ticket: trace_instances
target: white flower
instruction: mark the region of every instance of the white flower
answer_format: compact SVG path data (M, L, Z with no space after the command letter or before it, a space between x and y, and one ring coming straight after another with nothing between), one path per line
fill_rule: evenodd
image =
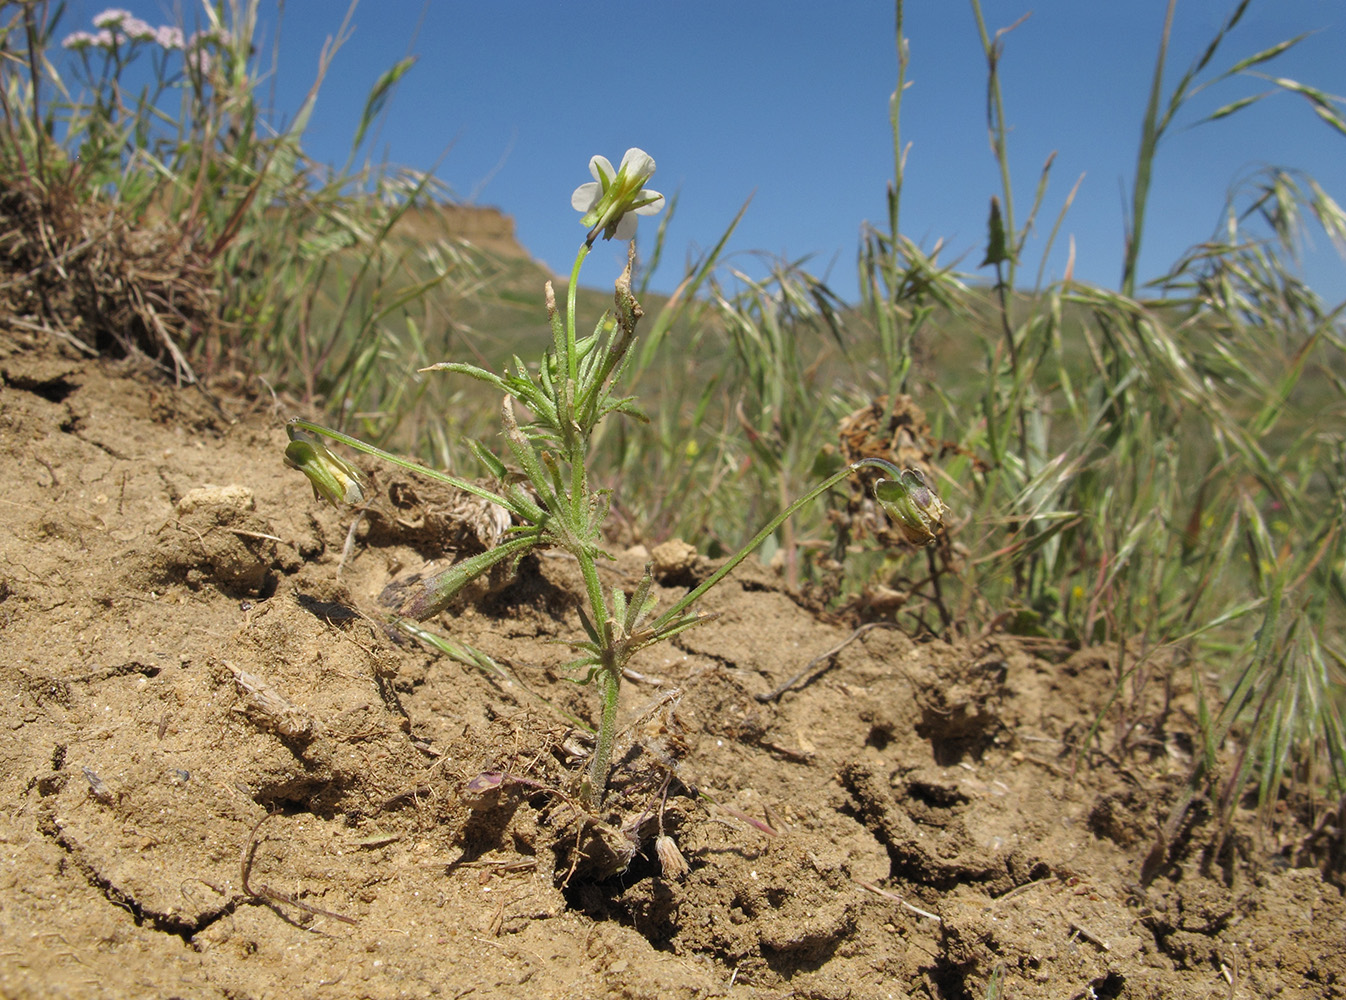
M150 41L156 39L156 29L147 22L139 18L128 17L120 23L120 28L130 39L138 41Z
M100 28L111 28L120 25L127 20L134 20L132 14L127 10L116 8L110 8L96 15L93 19L94 26Z
M209 76L215 64L215 60L211 54L203 49L189 47L185 53L184 60L189 69L201 77Z
M175 50L184 48L184 36L180 27L164 25L156 29L154 41L165 50Z
M68 35L63 39L62 44L63 48L71 50L81 50L96 44L97 40L95 35L86 31L77 31Z
M185 47L189 49L196 48L203 48L210 45L216 45L227 46L232 44L232 34L226 29L208 28L194 32L186 41Z
M652 215L661 210L664 204L664 196L656 191L644 189L644 185L655 171L655 161L640 148L627 149L618 169L614 170L609 160L602 156L593 156L589 165L594 181L579 186L572 195L572 207L583 213L582 224L590 229L586 242L591 244L601 229L604 239L630 239L635 235L638 215Z

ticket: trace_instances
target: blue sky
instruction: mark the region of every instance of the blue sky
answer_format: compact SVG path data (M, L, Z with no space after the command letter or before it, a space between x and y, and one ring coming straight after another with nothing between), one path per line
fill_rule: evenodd
M680 198L658 287L675 285L686 253L711 246L749 195L753 201L731 244L730 264L759 275L763 266L750 251L804 258L847 299L856 293L855 256L863 222L882 223L894 155L887 108L896 77L893 4L866 0L828 4L787 0L566 3L367 0L355 9L352 35L336 57L307 134L308 152L319 160L342 163L369 88L383 70L408 53L418 55L367 155L418 168L432 168L460 200L497 206L514 217L520 242L554 269L566 273L584 233L568 201L596 152L617 163L627 146L641 146L659 163L652 187ZM1002 73L1018 214L1026 214L1048 153L1058 152L1037 236L1026 247L1024 278L1035 276L1046 233L1077 178L1085 176L1045 275L1052 281L1064 271L1066 235L1075 236L1077 278L1116 288L1121 270L1124 212L1165 0L1105 4L1078 0L982 0L991 31L1032 12L1006 39ZM928 248L941 237L969 271L982 259L988 199L1000 189L985 126L985 66L969 4L911 0L905 20L912 62L903 110L903 141L911 143L902 213L904 233ZM1235 79L1208 92L1180 117L1159 155L1141 263L1143 278L1158 275L1188 246L1211 235L1230 184L1268 163L1303 168L1346 203L1346 139L1319 121L1303 100L1280 94L1226 121L1185 128L1222 104L1266 88L1259 81ZM1268 69L1335 94L1346 94L1346 6L1334 0L1257 0L1213 64L1218 68L1302 31L1317 32ZM346 7L337 0L289 0L278 26L276 4L263 0L262 48L268 55L279 30L281 61L275 84L278 111L292 114L313 78L323 42L339 28ZM1200 52L1234 4L1229 0L1186 0L1178 5L1167 80L1172 83ZM1346 298L1346 266L1320 234L1308 258L1308 276L1324 298ZM606 285L619 250L609 245L586 264L585 284ZM173 20L164 1L122 0L133 13L155 23ZM81 28L103 5L75 0L62 28ZM640 238L647 247L655 227L643 219Z

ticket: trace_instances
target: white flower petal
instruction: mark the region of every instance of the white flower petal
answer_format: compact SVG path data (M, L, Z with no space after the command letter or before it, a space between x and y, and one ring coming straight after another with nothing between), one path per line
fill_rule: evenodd
M632 147L625 152L621 164L621 170L629 177L640 176L647 178L655 172L655 161L644 151L638 148Z
M594 207L601 195L601 185L596 181L583 184L576 188L572 195L572 208L582 213L587 213Z
M650 203L634 209L633 212L639 215L652 215L661 211L664 206L665 200L663 195L657 192L644 188L643 195L655 198Z
M134 17L128 17L121 22L121 29L132 40L142 41L153 40L155 36L155 29L147 22L142 19Z
M95 27L104 28L115 27L133 16L128 10L116 8L110 8L96 15L92 20Z
M181 28L165 25L157 29L155 39L160 46L167 50L183 49L184 43L184 36Z
M589 166L590 171L595 180L601 183L611 181L616 172L607 158L599 154L591 158Z
M613 237L620 241L626 241L632 239L636 234L638 218L635 212L629 212L622 216L616 225Z

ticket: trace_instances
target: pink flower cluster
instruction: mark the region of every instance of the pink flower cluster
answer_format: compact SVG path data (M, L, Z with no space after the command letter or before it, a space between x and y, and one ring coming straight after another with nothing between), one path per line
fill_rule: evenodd
M66 36L62 42L63 47L70 50L81 50L91 47L111 48L115 45L115 41L110 31L102 31L96 34L85 31L77 31Z
M143 20L135 17L125 10L113 8L102 12L93 18L94 27L115 33L119 32L131 40L140 41L154 40L157 30Z
M76 51L94 47L112 50L122 40L134 42L152 42L166 51L183 50L190 52L213 42L228 43L227 33L212 31L198 31L186 39L181 28L170 25L153 26L124 9L110 8L96 15L92 22L98 32L76 31L66 36L62 42L64 48Z

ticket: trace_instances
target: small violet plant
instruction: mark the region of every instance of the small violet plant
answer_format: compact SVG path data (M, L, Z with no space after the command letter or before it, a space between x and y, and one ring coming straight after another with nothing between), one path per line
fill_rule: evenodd
M593 811L602 805L616 733L618 700L623 671L634 654L708 619L692 610L699 599L726 576L790 516L864 465L876 466L895 477L876 482L875 498L913 544L933 543L948 509L916 470L902 470L879 458L865 458L844 468L787 507L709 577L657 616L650 568L630 595L618 586L605 593L598 576L608 497L589 488L589 444L594 427L608 414L623 413L643 417L632 398L617 396L616 387L627 363L642 311L631 290L634 242L629 249L627 266L616 282L614 323L605 315L587 337L577 335L575 303L580 268L597 238L632 239L638 216L654 214L663 206L663 196L645 186L655 171L655 161L641 149L629 149L616 170L602 155L590 159L592 181L577 188L571 200L588 232L572 267L564 319L559 312L550 281L545 290L553 343L538 367L529 369L517 356L503 375L463 363L444 362L427 369L461 373L489 384L501 393L504 444L523 477L508 475L504 458L475 441L471 448L499 485L493 489L410 462L337 431L298 418L289 422L285 463L305 473L318 496L334 504L359 504L365 497L359 471L326 448L324 437L490 501L509 513L513 525L496 547L464 560L419 585L397 612L422 622L444 610L467 583L504 561L516 561L535 548L560 548L577 560L586 588L587 610L580 613L586 637L570 643L580 655L568 665L581 682L598 682L601 713L596 744L580 788L580 799ZM525 406L534 419L522 425L515 416L515 403Z

